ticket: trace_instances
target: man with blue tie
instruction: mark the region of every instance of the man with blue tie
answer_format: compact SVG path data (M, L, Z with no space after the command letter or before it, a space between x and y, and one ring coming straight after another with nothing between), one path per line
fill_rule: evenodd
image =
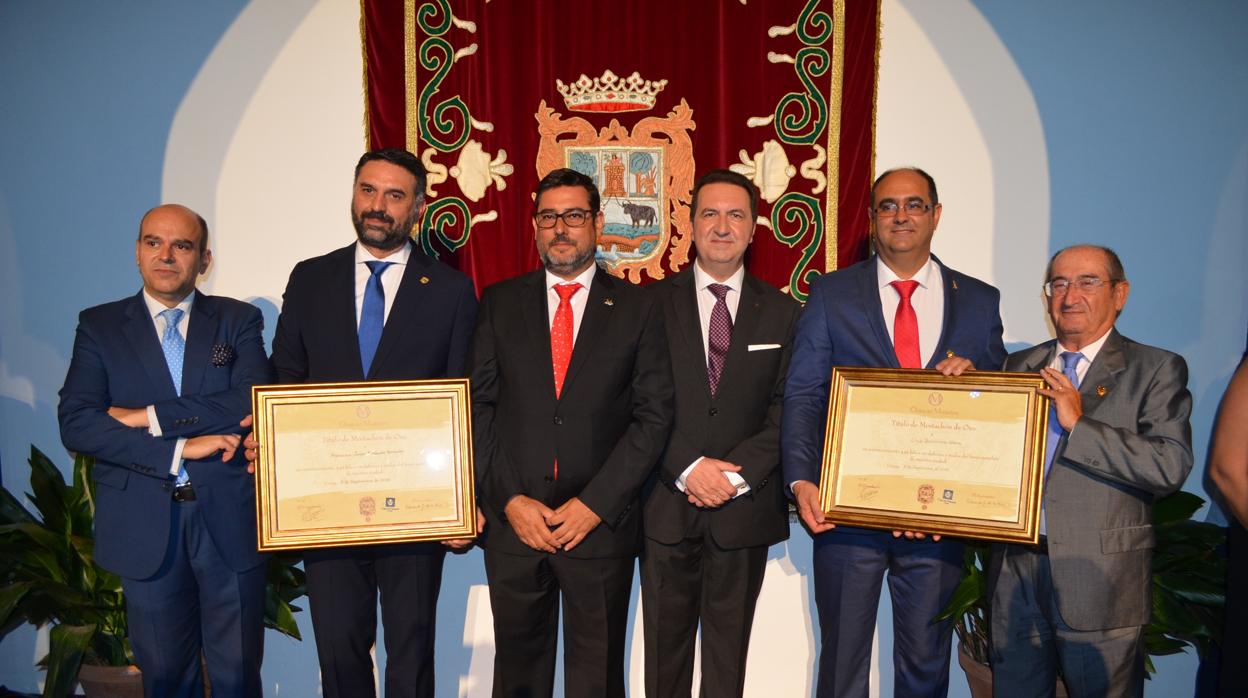
M1049 262L1044 289L1056 338L1008 356L1004 370L1041 373L1049 388L1040 392L1052 399L1039 546L995 544L987 576L992 605L990 634L994 690L998 696L1052 696L1059 671L1070 696L1142 696L1144 675L1143 629L1151 614L1151 559L1155 541L1152 523L1152 502L1181 488L1193 464L1189 418L1192 404L1185 361L1179 355L1130 340L1116 332L1115 323L1131 290L1118 256L1107 248L1082 244L1059 251Z
M255 307L237 300L201 294L194 285L212 262L206 222L191 210L174 204L151 209L141 221L135 256L144 285L139 295L82 311L59 407L62 438L67 449L95 457L96 509L95 560L121 577L128 610L129 636L147 696L202 696L201 650L214 696L260 696L266 558L257 553L253 480L239 449L238 421L250 412L250 386L269 382L271 373L262 338L262 316Z
M901 168L883 173L873 184L870 204L876 255L863 262L819 278L811 284L809 300L798 321L784 396L781 441L784 476L804 524L814 536L814 586L822 640L817 692L820 697L867 696L873 631L882 581L887 573L894 611L894 696L943 696L947 693L952 624L932 621L951 596L962 576L963 545L955 541L924 540L922 534L837 527L824 520L818 495L831 371L834 366L929 368L954 376L972 368L997 369L1005 357L997 288L948 268L929 252L941 212L934 180L919 168Z
M280 383L382 381L454 378L466 376L466 357L477 308L474 286L466 276L418 250L410 241L425 213L426 170L417 157L402 149L386 149L366 152L356 165L350 214L357 239L349 246L300 262L290 274L273 343L273 364ZM386 696L433 697L435 616L446 546L461 547L471 541L330 548L304 551L307 588L325 697L360 698L375 695L373 660L379 598L387 659L384 680ZM254 441L247 440L248 457L254 459Z

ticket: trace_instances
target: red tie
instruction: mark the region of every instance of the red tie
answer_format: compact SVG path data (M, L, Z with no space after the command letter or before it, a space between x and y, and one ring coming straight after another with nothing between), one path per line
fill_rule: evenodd
M557 399L560 396L573 349L574 340L573 327L573 314L570 299L582 286L577 282L567 284L557 284L554 288L560 299L551 329L551 343L554 385Z
M894 349L901 368L921 368L917 317L910 300L919 282L912 280L890 282L900 297L894 320Z

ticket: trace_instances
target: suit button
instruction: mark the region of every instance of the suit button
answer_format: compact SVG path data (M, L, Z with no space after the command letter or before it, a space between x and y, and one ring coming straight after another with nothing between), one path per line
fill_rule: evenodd
M199 420L199 418L197 417L193 417L191 420L192 423L197 423Z
M553 419L553 423L556 425L562 425L563 423L562 417L556 415Z
M718 415L719 411L717 407L713 407L709 409L708 414L713 417Z

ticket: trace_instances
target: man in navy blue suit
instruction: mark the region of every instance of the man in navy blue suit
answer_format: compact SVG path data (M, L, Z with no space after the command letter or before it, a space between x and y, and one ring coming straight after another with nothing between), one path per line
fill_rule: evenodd
M946 696L952 625L932 622L961 579L963 546L955 541L926 540L922 533L875 531L836 526L824 520L818 496L831 371L834 366L930 368L952 376L975 367L997 370L1005 359L997 289L945 266L929 252L941 211L933 178L918 168L903 168L884 172L872 186L871 208L876 256L816 280L798 324L784 397L781 439L784 476L802 520L814 537L814 578L822 641L818 682L818 696L867 696L873 631L882 581L887 570L894 615L894 696Z
M350 212L357 240L346 247L300 262L290 274L273 343L273 363L280 383L439 379L465 376L468 346L476 316L477 300L471 279L420 251L409 239L425 213L426 170L414 155L398 148L366 152L357 163ZM471 541L343 547L306 551L304 555L309 599L325 697L359 698L374 695L373 651L379 596L387 657L384 682L386 696L433 696L435 616L446 546L462 547ZM254 440L247 440L248 457L254 458Z
M202 649L214 696L260 696L266 558L257 553L253 480L239 451L238 421L250 412L250 387L270 381L270 366L263 347L261 312L245 302L197 293L194 283L211 263L207 225L200 216L180 205L154 207L142 219L135 253L144 289L134 296L81 312L70 367L60 396L59 417L63 442L68 449L96 457L96 561L121 577L127 604L130 639L148 696L200 696L203 692L200 657Z

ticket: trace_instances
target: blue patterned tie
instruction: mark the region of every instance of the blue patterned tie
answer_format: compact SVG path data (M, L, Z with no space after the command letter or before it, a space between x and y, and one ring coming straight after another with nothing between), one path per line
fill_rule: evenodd
M183 370L185 343L184 339L179 331L179 324L184 312L181 308L171 308L160 312L158 316L163 318L165 322L165 329L161 341L161 345L176 393L180 396ZM190 480L184 466L180 466L176 481L177 486L186 485Z
M384 323L385 295L381 280L382 273L392 262L370 261L365 262L371 273L366 286L361 312L358 333L359 348L364 376L368 376L380 339Z
M1055 407L1051 405L1049 414L1048 435L1046 447L1045 475L1046 479L1052 464L1058 444L1065 431L1059 423ZM1076 370L1080 360L1084 358L1081 352L1063 352L1060 356L1063 362L1063 373L1070 381L1076 390L1079 388L1080 382Z

